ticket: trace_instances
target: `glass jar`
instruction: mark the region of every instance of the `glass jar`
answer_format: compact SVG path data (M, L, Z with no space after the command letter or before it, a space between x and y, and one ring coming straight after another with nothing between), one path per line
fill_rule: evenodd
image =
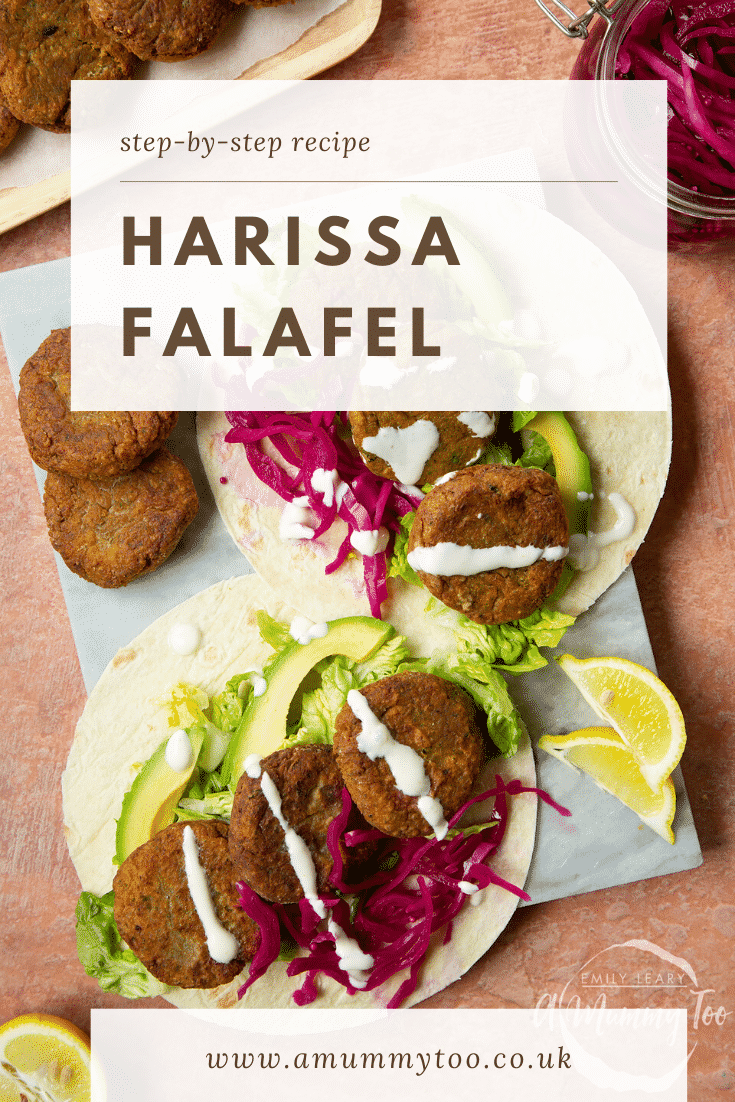
M540 7L567 36L584 38L583 44L569 79L606 81L615 79L618 52L635 18L650 0L615 0L607 7L602 0L591 0L590 8L579 18L559 0L550 0L571 19L564 24L542 0L536 0ZM668 219L668 243L670 249L696 251L732 248L735 244L735 197L710 196L688 188L669 178L667 193Z

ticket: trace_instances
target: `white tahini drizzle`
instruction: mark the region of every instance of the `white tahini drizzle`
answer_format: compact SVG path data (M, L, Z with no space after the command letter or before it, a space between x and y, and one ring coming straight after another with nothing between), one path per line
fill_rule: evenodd
M540 560L557 561L567 556L568 548L560 546L541 548L532 546L526 547L498 546L486 548L478 548L446 542L431 546L414 548L407 557L412 569L439 576L469 576L502 568L520 568L529 566Z
M262 669L252 667L242 672L250 675L249 683L252 687L252 693L254 697L258 697L264 694L268 685L264 677ZM248 681L243 679L238 687L238 696L243 698L247 695L248 687Z
M363 952L357 942L348 936L339 924L330 916L327 927L329 932L335 940L335 948L341 968L348 974L352 986L358 989L365 988L367 981L367 974L374 965L374 958L370 955Z
M194 832L189 825L184 827L182 844L188 888L198 916L204 928L208 950L212 959L220 963L230 963L239 953L239 944L236 938L221 925L215 912L204 871L199 860L199 850Z
M419 482L424 466L439 444L439 432L434 423L428 420L421 419L404 428L380 427L377 436L363 438L362 445L363 449L377 456L390 465L398 481L411 485Z
M445 837L448 828L440 802L429 795L431 786L429 778L425 772L423 760L412 748L395 740L387 727L374 715L365 697L358 691L353 689L348 693L347 702L354 715L361 723L362 729L357 738L357 748L373 761L382 757L388 765L398 789L405 795L418 797L418 809L440 840Z
M244 770L248 777L252 779L259 779L261 775L261 755L254 753L247 756L244 762Z
M279 523L279 536L282 540L295 539L312 539L314 535L314 530L309 523L312 515L308 507L308 496L301 496L286 504L282 512Z
M296 616L291 623L290 628L290 634L300 645L306 645L316 638L321 638L325 636L329 630L327 622L315 623L306 617L302 616Z
M480 412L460 412L458 415L458 420L469 428L473 436L480 438L485 438L490 436L494 432L496 424L496 416L494 413Z
M324 502L327 507L331 507L334 501L334 496L335 490L340 481L337 471L320 468L316 468L313 472L311 478L311 486L314 491L322 495Z
M176 772L183 773L189 769L193 760L192 748L187 732L181 728L176 728L171 734L167 742L164 757L170 768Z
M381 526L380 528L373 530L355 530L350 533L350 543L352 547L363 555L370 556L375 555L385 550L387 546L389 538L389 534L386 528Z
M607 499L614 508L616 515L616 521L612 528L602 533L574 534L570 537L569 560L576 570L583 571L593 569L599 561L599 549L615 542L629 538L635 529L636 521L636 513L627 500L620 493L614 492L607 495Z
M184 657L195 653L201 643L201 633L195 625L184 623L175 623L169 631L167 640L169 648L175 653Z
M310 902L316 914L321 918L326 917L326 908L318 896L316 882L316 871L312 857L307 845L294 829L289 825L283 815L281 797L276 786L266 771L262 771L260 777L261 788L270 809L284 831L286 846L291 864L304 893L305 898Z

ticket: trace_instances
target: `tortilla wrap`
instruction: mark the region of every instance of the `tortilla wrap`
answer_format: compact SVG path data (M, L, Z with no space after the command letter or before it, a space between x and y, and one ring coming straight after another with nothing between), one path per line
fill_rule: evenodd
M83 889L102 896L113 887L116 820L124 797L139 769L169 733L165 704L174 686L181 681L197 684L211 695L223 688L229 678L251 667L261 667L272 651L259 637L255 616L260 608L281 621L290 622L296 614L259 577L252 575L221 582L198 594L157 620L113 658L90 696L77 728L62 782L65 831L69 850ZM496 941L518 904L517 896L491 884L466 904L454 922L451 943L441 946L442 930L436 936L420 974L418 985L404 1006L423 1000L459 978ZM236 994L248 971L230 983L210 990L169 989L164 998L182 1008L295 1008L291 993L303 983L303 977L287 978L285 962L275 962L239 1002ZM537 797L529 792L511 799L507 831L491 865L502 878L521 887L525 881L534 845ZM395 627L407 637L412 655L429 654L437 645L452 646L452 630L422 615L422 593L417 590L402 595ZM372 1008L385 1006L404 977L405 972L374 992L349 995L343 987L323 976L317 980L321 993L313 1008ZM493 787L496 772L508 782L516 778L529 788L535 784L535 765L527 735L519 751L510 759L497 758L487 763L477 790ZM194 655L177 655L168 644L169 631L176 624L195 625L202 637ZM471 811L474 820L482 819L482 807Z
M347 614L370 614L359 555L355 554L330 576L323 573L346 535L347 525L338 519L324 536L314 540L284 540L279 534L279 524L285 503L253 474L242 445L226 443L224 438L230 427L224 413L199 413L197 427L200 455L218 508L231 537L256 571L277 590L291 594L299 612L316 621ZM576 574L557 605L562 612L576 617L586 610L624 572L647 533L664 490L671 456L671 417L668 411L652 412L572 412L566 414L591 465L593 493L590 528L595 533L607 532L615 523L616 515L606 496L617 491L635 510L636 522L631 535L602 547L595 567ZM383 609L384 618L392 621L398 590L389 579L389 598Z

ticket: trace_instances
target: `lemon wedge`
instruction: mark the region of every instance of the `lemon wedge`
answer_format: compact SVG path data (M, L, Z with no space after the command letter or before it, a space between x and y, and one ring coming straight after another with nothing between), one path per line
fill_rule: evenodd
M539 747L565 763L588 774L596 784L615 797L636 813L642 821L672 845L675 840L672 827L676 804L674 787L670 779L665 780L657 793L651 790L630 750L617 733L609 728L592 727L561 736L543 736L539 741Z
M642 776L653 791L658 792L681 758L687 738L682 713L673 695L655 675L642 666L621 658L605 657L580 660L570 655L563 655L558 660L559 665L572 680L598 716L614 728L628 747L639 765Z
M11 1020L0 1027L0 1066L4 1077L0 1084L0 1100L19 1098L23 1095L31 1102L89 1102L91 1096L89 1039L83 1032L71 1023L55 1016L43 1014L27 1014Z

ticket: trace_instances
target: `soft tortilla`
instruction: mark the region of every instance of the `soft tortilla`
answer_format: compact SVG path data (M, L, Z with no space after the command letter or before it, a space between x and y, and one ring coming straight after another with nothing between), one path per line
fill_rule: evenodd
M180 680L196 684L212 695L233 675L250 667L260 667L272 651L261 641L254 617L259 608L288 623L295 614L260 578L251 575L221 582L195 596L157 620L111 661L92 693L79 722L62 782L65 830L70 853L84 890L102 895L111 889L114 874L115 830L123 799L139 768L167 735L165 703L170 691ZM492 885L467 903L455 921L450 943L443 946L439 935L422 969L417 988L404 1005L423 1000L459 978L496 941L518 904L517 896ZM303 981L303 977L287 978L285 962L276 962L239 1002L236 993L246 975L214 990L169 989L163 997L182 1008L293 1008L292 993ZM493 860L493 869L507 881L522 887L528 871L535 837L536 797L531 793L512 798L508 827L501 847ZM413 654L429 654L437 645L452 645L451 630L422 614L424 598L420 591L407 587L396 628L407 636ZM377 990L352 996L332 980L322 977L316 1008L371 1008L385 1006L404 976ZM517 778L528 788L535 784L535 765L528 737L512 759L495 759L487 764L480 783L492 788L496 772L507 781ZM201 644L193 656L176 655L166 642L172 626L183 623L197 626L201 634Z
M277 589L291 594L300 612L316 621L345 614L370 614L359 555L352 556L331 576L323 573L346 534L346 525L338 519L324 538L313 540L283 540L278 532L284 503L254 476L241 445L225 443L224 437L230 427L224 413L199 413L197 427L200 454L218 508L230 535L256 571ZM608 531L615 522L615 513L605 496L617 491L631 504L637 517L631 535L600 549L599 562L589 571L577 573L559 603L560 611L576 616L585 611L620 575L629 564L648 531L665 486L671 454L671 413L665 412L581 412L567 413L581 446L590 459L594 495L589 528L597 533ZM386 619L392 619L397 590L389 583L389 600L383 611Z

